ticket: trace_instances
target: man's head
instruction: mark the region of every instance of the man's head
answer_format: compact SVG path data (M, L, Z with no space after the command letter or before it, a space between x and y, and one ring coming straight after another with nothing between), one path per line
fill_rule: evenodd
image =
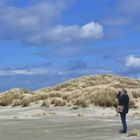
M127 90L123 88L121 89L120 89L117 91L116 92L117 95L122 95L127 94Z
M115 92L117 95L121 95L121 91L119 90Z
M123 94L127 94L127 90L123 88L122 87L122 92Z

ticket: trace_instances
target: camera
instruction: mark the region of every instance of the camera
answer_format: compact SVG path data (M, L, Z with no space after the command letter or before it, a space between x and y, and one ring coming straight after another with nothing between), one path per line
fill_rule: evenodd
M118 91L118 95L121 95L121 91Z

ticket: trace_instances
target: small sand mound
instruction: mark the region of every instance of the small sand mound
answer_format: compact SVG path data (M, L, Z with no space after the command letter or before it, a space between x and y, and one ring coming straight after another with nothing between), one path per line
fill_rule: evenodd
M32 117L48 117L50 115L46 112L41 112L33 114L32 113Z
M128 137L134 136L138 136L136 137L140 136L140 131L138 130L133 130L129 132Z
M137 111L133 112L132 116L133 118L140 117L140 111Z

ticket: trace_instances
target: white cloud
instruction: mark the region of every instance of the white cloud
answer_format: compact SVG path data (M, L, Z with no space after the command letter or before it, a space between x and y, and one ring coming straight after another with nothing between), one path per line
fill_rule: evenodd
M108 15L110 16L105 16L107 17L103 19L105 20L103 20L106 25L113 26L122 26L131 25L132 28L135 25L133 24L138 24L140 16L140 0L118 0L114 6L113 5L113 9L112 12L110 8L110 12Z
M37 34L39 35L34 35L26 39L29 43L37 44L46 43L54 42L57 43L69 43L74 41L89 40L94 40L99 39L103 37L103 26L98 23L96 23L92 21L92 22L86 24L82 26L81 27L77 25L67 26L60 25L52 28L47 31L46 31L43 33Z
M110 17L110 18L105 20L105 24L111 26L117 26L126 25L131 23L131 20L127 17Z
M81 33L81 38L86 38L84 39L89 38L94 39L98 39L102 37L103 37L103 26L98 23L96 23L92 21L92 22L89 23L83 26L82 26L80 30L82 31L80 31Z
M126 57L126 61L125 65L128 67L140 67L140 57L137 57L133 55L129 55Z
M16 7L18 6L3 4L5 5L0 6L0 25L1 23L0 32L0 39L18 39L24 42L25 43L30 43L36 45L44 45L44 46L49 43L67 43L75 41L88 40L92 40L99 39L103 37L103 26L98 23L94 22L93 21L82 26L77 25L68 25L70 26L59 25L55 22L58 17L60 17L63 11L70 5L69 1L59 0L53 0L55 1L47 0L48 1L43 0L43 1L33 3L24 7Z
M140 7L140 1L138 0L120 0L118 7L118 9L119 11L125 13L123 14L128 14L130 16L134 16L138 15L139 17Z
M11 70L13 69L5 70L0 70L0 76L10 76L25 75L35 75L46 74L49 72L44 68L35 68L33 69L15 69Z
M11 29L12 30L16 30L16 32L22 31L26 32L39 30L43 28L43 30L45 25L46 27L49 23L50 22L59 16L64 9L65 8L65 4L60 1L60 2L55 3L55 4L50 2L46 2L40 3L30 6L22 8L18 7L10 6L4 6L0 8L0 22L4 24L5 24L5 28Z

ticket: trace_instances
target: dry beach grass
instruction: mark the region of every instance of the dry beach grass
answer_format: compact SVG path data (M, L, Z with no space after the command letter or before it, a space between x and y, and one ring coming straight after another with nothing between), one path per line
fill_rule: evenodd
M107 74L109 75L90 76L86 76L72 80L64 82L64 83L57 85L51 88L45 88L35 91L31 93L28 91L24 89L12 89L3 93L0 94L0 105L3 106L21 106L25 107L30 105L33 103L37 104L40 103L42 107L43 106L47 107L54 106L75 106L88 107L92 104L99 106L105 107L109 107L116 106L116 98L115 91L119 89L120 88L126 88L129 94L130 100L130 107L132 108L136 108L137 98L140 97L140 81L138 80L122 77L117 76Z
M128 137L136 136L136 137L140 136L140 131L136 129L131 131L130 131L128 135Z

